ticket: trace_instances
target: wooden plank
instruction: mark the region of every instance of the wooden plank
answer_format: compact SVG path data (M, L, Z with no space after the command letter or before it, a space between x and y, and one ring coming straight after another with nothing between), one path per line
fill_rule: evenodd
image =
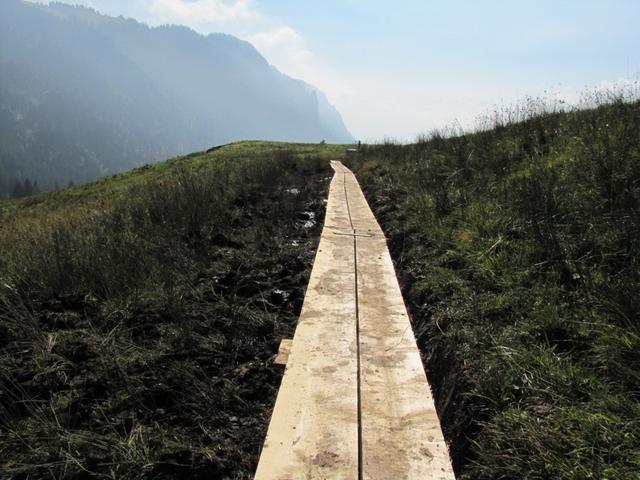
M340 177L335 176L331 184L325 224L290 354L255 477L256 480L329 479L358 479L357 373L355 297L355 270L352 237L335 235L334 231L349 230L350 224L348 212L342 195L343 187Z
M292 339L282 339L280 344L278 353L274 360L274 363L280 365L285 365L287 364L290 353L292 347L293 341Z
M356 237L361 379L362 451L362 478L374 480L399 479L418 479L449 480L454 478L449 456L415 339L383 232L370 209L354 175L349 172L344 174L355 232L369 235Z

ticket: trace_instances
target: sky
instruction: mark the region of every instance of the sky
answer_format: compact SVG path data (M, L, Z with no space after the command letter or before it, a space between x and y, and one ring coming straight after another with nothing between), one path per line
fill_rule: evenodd
M478 117L496 106L515 104L528 96L541 96L575 102L584 90L638 81L640 75L640 0L244 0L61 0L66 3L90 6L105 14L129 17L151 25L173 24L186 25L201 33L225 32L249 41L280 71L310 83L326 93L331 103L337 107L352 135L363 141L390 139L409 141L422 134L457 123L472 129Z

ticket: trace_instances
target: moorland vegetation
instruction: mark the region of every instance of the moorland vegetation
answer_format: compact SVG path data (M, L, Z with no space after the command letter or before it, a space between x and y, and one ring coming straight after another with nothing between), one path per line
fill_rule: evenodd
M350 161L389 240L444 429L459 479L638 479L640 461L640 109L637 90L610 93L592 92L579 109L532 99L517 108L498 109L472 134L453 129L434 133L411 145L385 144L367 146Z
M327 160L343 156L345 146L244 142L146 167L79 187L0 203L0 477L17 478L252 478L282 372L271 363L280 340L293 334L318 239L331 171ZM413 144L362 145L345 160L355 171L388 239L459 479L637 479L640 468L640 107L637 92L627 95L594 93L579 109L531 99L519 108L497 110L474 133L451 129L426 136Z
M339 157L344 148L333 146L244 142L146 167L81 186L18 200L0 200L0 479L66 478L252 478L283 370L272 362L282 337L292 337L321 228L330 172L328 159Z

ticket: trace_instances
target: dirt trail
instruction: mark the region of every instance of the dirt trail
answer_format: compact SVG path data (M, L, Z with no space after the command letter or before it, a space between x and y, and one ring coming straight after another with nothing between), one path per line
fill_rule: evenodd
M453 472L436 411L384 236L367 203L354 174L339 162L331 162L335 173L331 184L324 227L302 311L256 475L256 480L319 479L454 479Z

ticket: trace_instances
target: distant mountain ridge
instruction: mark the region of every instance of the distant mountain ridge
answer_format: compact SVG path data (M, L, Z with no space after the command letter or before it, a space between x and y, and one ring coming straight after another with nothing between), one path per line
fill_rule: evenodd
M187 28L171 26L151 28L133 20L104 16L90 9L62 4L38 5L16 0L1 0L0 5L0 193L9 191L11 181L31 179L47 189L70 181L81 182L172 156L242 139L255 139L347 143L353 141L338 112L327 100L325 95L304 82L287 77L269 64L251 44L226 34L201 35Z

